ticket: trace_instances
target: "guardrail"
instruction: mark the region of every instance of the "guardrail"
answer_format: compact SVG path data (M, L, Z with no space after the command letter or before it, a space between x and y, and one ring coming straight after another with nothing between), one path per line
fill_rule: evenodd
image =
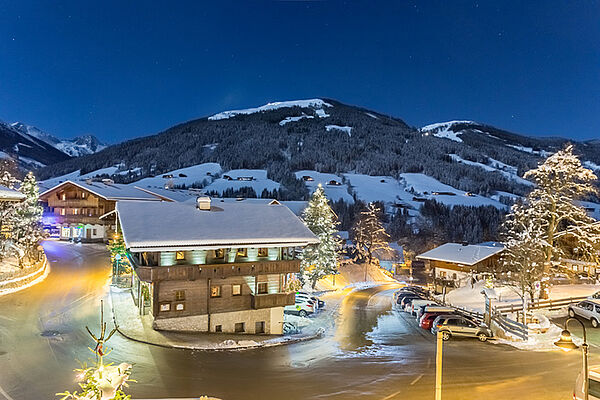
M498 325L504 332L507 332L525 341L529 340L528 339L528 330L527 326L523 324L509 319L497 311L492 317L492 321Z
M566 306L570 304L585 300L587 299L587 296L582 296L578 297L571 297L562 299L554 300L539 300L528 304L528 310L551 308L558 308ZM511 304L509 305L499 305L494 307L494 311L504 314L515 312L523 312L523 304Z

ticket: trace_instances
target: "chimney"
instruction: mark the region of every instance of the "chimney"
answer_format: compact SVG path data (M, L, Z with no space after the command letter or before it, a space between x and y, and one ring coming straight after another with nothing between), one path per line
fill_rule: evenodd
M211 205L211 198L207 196L201 196L196 199L197 204L197 208L200 210L210 211Z

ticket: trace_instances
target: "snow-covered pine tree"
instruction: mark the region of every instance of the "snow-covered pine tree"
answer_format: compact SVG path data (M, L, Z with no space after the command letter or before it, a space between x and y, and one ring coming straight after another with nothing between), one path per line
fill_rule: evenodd
M31 171L25 177L19 188L20 192L24 194L26 198L15 206L15 217L12 223L12 232L11 236L16 246L21 248L26 256L32 259L39 243L44 237L42 221L43 208L39 203L39 191L36 179ZM22 260L19 256L19 263L22 264Z
M15 167L10 159L0 160L0 185L13 190L19 182L13 175L12 172ZM5 230L9 229L15 219L16 204L12 202L4 202L0 201L0 230L4 229ZM10 246L12 243L10 236L0 232L0 260L10 253Z
M302 253L302 257L301 268L303 275L307 276L313 288L315 287L317 281L327 275L337 272L338 264L338 251L340 247L339 240L333 235L336 233L338 224L336 215L332 210L321 185L319 185L312 195L307 207L304 211L302 217L307 226L320 240L319 244L307 246Z
M600 227L597 221L588 215L583 207L577 205L575 201L585 196L597 192L591 182L597 179L592 171L583 167L578 158L572 151L573 147L569 145L547 159L538 167L525 173L525 177L530 179L537 185L523 201L514 205L503 226L503 240L507 250L503 258L503 267L505 271L510 271L512 279L521 287L523 293L528 293L532 296L533 285L549 272L551 262L563 257L576 257L581 260L597 262L600 245Z
M365 209L361 211L352 229L353 240L356 247L356 256L357 261L363 262L368 264L372 264L374 252L379 249L386 250L392 250L389 246L390 238L379 218L379 208L373 203L369 203Z

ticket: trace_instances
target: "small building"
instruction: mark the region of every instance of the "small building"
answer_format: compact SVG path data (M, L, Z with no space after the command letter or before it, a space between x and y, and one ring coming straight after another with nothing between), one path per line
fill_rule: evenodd
M133 270L132 295L141 313L150 313L153 318L153 327L158 330L263 334L282 334L284 307L295 303L295 294L287 292L288 282L300 269L299 253L306 245L318 243L318 239L290 209L276 201L268 203L236 202L216 202L207 197L200 197L196 203L138 202L117 202L117 215Z
M26 196L20 192L16 190L3 186L0 185L0 202L19 202L25 199Z
M87 242L104 241L111 237L116 228L114 212L116 203L120 201L173 201L165 196L152 193L147 189L142 189L129 185L117 184L106 181L101 182L83 181L65 181L47 190L40 194L40 201L45 203L43 221L46 228L51 231L56 231L59 238L63 240L76 239Z
M415 258L419 260L425 261L427 270L433 273L434 278L446 282L451 282L454 287L461 287L466 285L473 274L482 273L492 270L499 261L499 257L504 249L500 244L490 242L488 243L473 245L461 243L447 243L421 254Z

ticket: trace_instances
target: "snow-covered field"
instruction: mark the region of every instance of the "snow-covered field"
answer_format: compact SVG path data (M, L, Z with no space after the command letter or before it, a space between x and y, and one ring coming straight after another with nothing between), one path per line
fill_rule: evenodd
M516 167L508 165L499 161L489 158L489 164L485 164L464 159L459 156L455 154L448 154L452 159L457 162L478 167L490 172L498 172L504 176L509 180L528 186L533 186L533 182L527 180L519 176L518 176Z
M308 180L304 180L304 182L311 194L312 194L319 184L321 184L328 199L335 202L341 199L347 203L354 203L353 197L349 194L347 185L342 183L342 178L335 174L325 173L309 170L303 170L295 172L296 179L304 179L304 177L309 177L313 179L312 181ZM340 183L340 186L336 185L328 184L333 181Z
M465 124L470 124L474 121L460 121L456 120L452 121L430 124L419 129L426 135L430 134L436 137L443 138L462 143L463 141L459 136L463 132L455 132L451 129L454 124L464 123Z
M385 203L394 203L401 202L417 208L421 205L417 202L413 201L413 195L405 191L396 179L389 176L372 176L360 174L354 174L348 173L343 175L349 183L357 198L366 202L381 201Z
M203 181L212 182L214 176L222 173L222 167L217 163L204 163L171 171L152 177L144 178L133 183L135 186L142 187L154 187L163 188L166 184L170 182L174 185L184 185L189 186L195 183L202 183Z
M326 125L326 127L325 127L327 132L338 131L339 131L346 133L350 138L351 136L352 127L346 126L330 125Z
M216 192L221 194L228 189L238 190L247 187L253 188L257 195L260 196L264 189L270 191L281 188L279 183L267 178L267 171L258 169L235 169L222 174L222 178L217 179L203 189L207 192Z

